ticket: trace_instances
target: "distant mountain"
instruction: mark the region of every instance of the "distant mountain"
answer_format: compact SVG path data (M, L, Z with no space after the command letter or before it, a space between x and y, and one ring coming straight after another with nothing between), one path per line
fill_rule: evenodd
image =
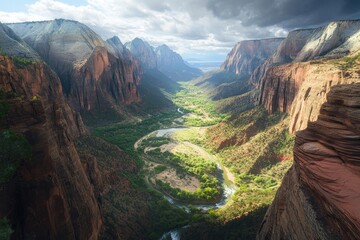
M192 79L196 78L202 75L202 71L200 69L191 67L184 61L180 55L172 50L165 44L156 48L155 51L157 58L157 65L159 70L172 79L176 81L188 81Z
M188 66L179 54L170 49L167 45L161 45L155 49L148 43L139 38L136 38L130 42L125 43L126 48L130 50L130 52L140 60L142 67L146 70L152 69L157 69L171 79L175 81L187 81L202 75L202 70Z
M241 76L250 76L255 69L269 58L274 52L278 47L280 43L285 39L283 38L272 38L274 39L251 40L242 41L237 43L229 53L226 58L225 62L221 66L221 70L223 70L231 72Z
M87 111L111 109L115 106L124 105L131 103L140 101L140 97L138 93L137 86L140 80L141 72L137 62L128 57L124 57L119 48L106 42L97 34L85 25L75 21L58 19L52 21L32 22L9 24L8 26L28 44L37 51L44 61L48 63L56 72L60 77L65 95L76 110Z
M145 70L148 69L153 69L157 68L157 59L156 54L154 51L153 47L148 43L139 38L135 38L130 42L125 43L125 47L130 50L131 53L140 60L142 66Z

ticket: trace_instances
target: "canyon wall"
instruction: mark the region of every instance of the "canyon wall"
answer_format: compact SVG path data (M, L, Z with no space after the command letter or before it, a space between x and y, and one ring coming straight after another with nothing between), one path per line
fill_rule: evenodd
M127 55L122 54L118 48L111 44L102 40L100 36L86 26L78 22L68 20L58 19L52 21L19 23L7 25L28 44L35 49L45 62L57 73L61 80L65 96L69 99L71 106L78 111L86 111L112 109L119 105L124 105L140 101L140 97L137 90L137 85L139 84L142 72L138 63L132 58Z
M13 177L1 184L0 193L0 218L7 217L13 230L12 239L98 239L102 224L102 217L99 209L98 196L94 195L94 190L87 177L74 144L75 139L86 132L79 114L73 111L65 101L63 94L60 80L48 66L40 62L23 62L1 55L0 60L0 90L10 110L1 121L2 138L5 138L5 129L9 129L13 132L24 136L32 148L32 157L22 162ZM17 159L8 159L9 163Z
M130 42L125 43L125 47L136 57L140 60L141 64L144 69L156 69L157 67L157 59L156 54L152 46L147 42L139 38L135 38Z
M277 111L291 113L290 133L306 128L308 120L316 120L321 105L325 100L326 93L329 91L329 87L337 84L359 82L359 76L358 66L359 60L358 56L360 48L359 40L360 38L360 21L357 20L353 21L338 21L316 29L297 30L289 33L288 37L283 41L273 55L254 71L250 79L251 83L259 88L260 92L259 100L259 104L264 105L269 114Z
M274 52L278 47L280 43L285 39L281 38L275 38L273 39L249 40L238 42L228 54L225 61L221 66L221 70L227 71L243 76L250 76L256 68L267 60Z
M342 60L321 60L321 62L317 61L303 62L296 62L283 65L269 69L261 87L262 91L260 93L259 101L267 110L270 113L277 111L290 113L291 119L289 129L291 133L306 128L307 122L316 120L322 103L326 100L326 95L329 91L331 86L339 84L347 84L356 82L360 82L360 78L358 69L356 65L346 70L342 69L343 64Z
M360 233L360 195L358 189L360 182L360 95L360 83L333 86L327 96L327 102L323 104L317 121L309 123L305 130L297 132L294 150L294 164L285 177L272 204L268 210L258 233L257 239L360 239Z

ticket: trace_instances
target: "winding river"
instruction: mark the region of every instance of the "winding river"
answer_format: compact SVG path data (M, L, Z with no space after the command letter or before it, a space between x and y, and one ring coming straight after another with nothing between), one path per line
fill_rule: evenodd
M190 211L189 206L190 205L193 207L204 210L214 209L223 206L236 190L236 187L234 183L234 177L227 167L221 164L217 157L210 153L200 146L186 141L183 142L183 144L190 146L198 152L203 156L216 163L217 167L217 179L222 185L223 190L223 194L220 201L215 204L188 204L180 202L167 195L163 194L165 199L170 203L184 209L188 212ZM158 137L168 136L177 131L185 130L190 128L182 127L178 128L159 129L144 136L141 138L133 145L136 150L144 139L155 136ZM181 229L177 229L168 232L163 235L161 239L165 239L170 238L174 240L180 239L180 235Z

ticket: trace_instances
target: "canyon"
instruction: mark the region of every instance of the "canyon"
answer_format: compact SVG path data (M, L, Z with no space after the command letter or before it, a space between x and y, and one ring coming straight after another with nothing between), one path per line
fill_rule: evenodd
M360 220L358 201L360 197L357 187L360 180L359 175L359 116L359 103L360 83L334 86L327 95L327 100L322 106L317 120L309 123L305 130L297 132L294 149L294 164L285 177L272 204L268 210L259 231L258 239L358 239Z
M0 220L5 219L11 230L11 239L159 239L166 232L175 232L182 239L281 239L356 239L360 237L359 194L359 161L360 51L360 20L335 21L321 27L291 31L286 38L239 41L232 49L218 71L204 73L199 69L192 67L177 53L164 44L155 48L138 37L124 44L117 36L104 40L88 26L72 20L57 19L48 21L0 24L0 141L8 145L13 141L20 141L24 150L16 152L10 147L0 151L1 161L10 171L0 175ZM217 159L213 165L197 165L187 159L199 159L185 151L184 146L191 146L211 152ZM168 171L180 182L182 177L194 180L194 197L184 190L166 185ZM165 131L174 129L185 128L170 138L163 136L142 139L157 130ZM231 175L232 193L211 194ZM171 143L183 147L184 156L175 151L160 151ZM213 172L203 170L204 166L226 172L221 179ZM133 146L141 138L148 150ZM188 205L195 203L211 203L202 208ZM163 176L160 183L150 176ZM219 197L223 198L220 204L215 204ZM31 157L26 155L29 146Z

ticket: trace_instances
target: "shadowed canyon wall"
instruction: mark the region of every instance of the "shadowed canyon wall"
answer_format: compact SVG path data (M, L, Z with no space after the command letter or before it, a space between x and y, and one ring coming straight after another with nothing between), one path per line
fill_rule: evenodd
M282 184L277 193L274 201L268 210L258 234L258 239L359 239L360 235L360 195L358 189L360 182L360 127L360 83L354 84L333 86L327 96L327 102L323 104L317 121L309 123L306 129L297 133L294 149L294 164L285 177Z
M0 201L0 218L8 217L14 231L11 239L97 239L102 225L102 219L94 190L87 177L74 144L74 140L86 131L79 114L72 111L64 99L60 80L48 66L39 62L24 63L14 62L10 57L0 56L0 90L6 97L6 102L9 107L9 112L1 121L1 130L8 128L14 132L25 136L32 149L32 158L22 162L15 176L1 186Z

